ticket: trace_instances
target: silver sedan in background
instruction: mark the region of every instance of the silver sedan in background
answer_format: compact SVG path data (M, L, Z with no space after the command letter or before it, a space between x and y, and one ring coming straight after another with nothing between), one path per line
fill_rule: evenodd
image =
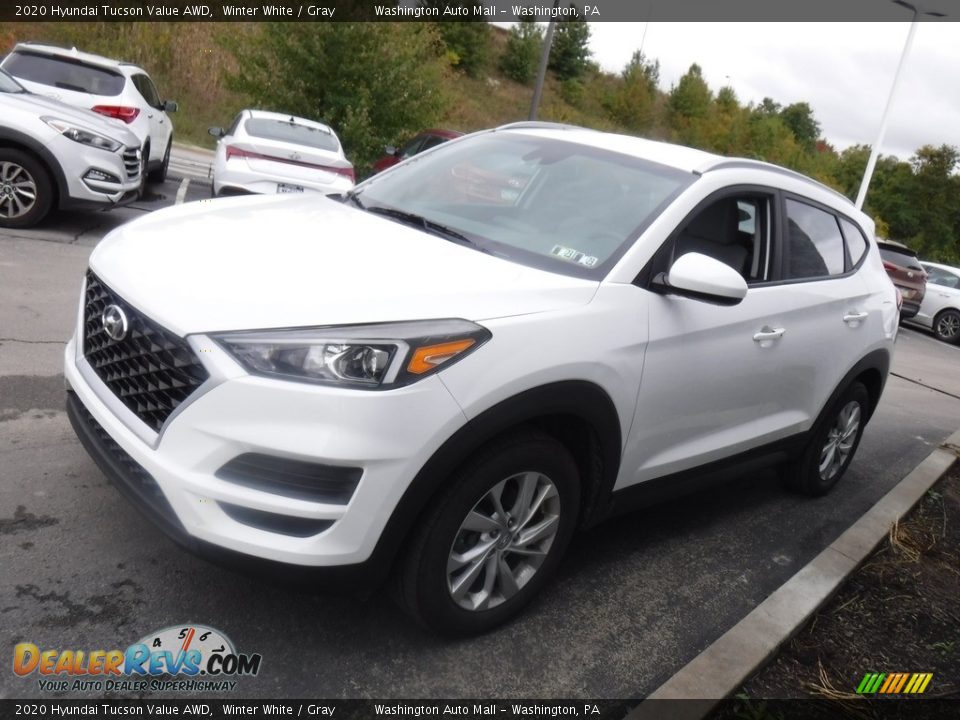
M254 193L260 194L317 192L332 194L345 192L354 186L355 178L353 165L346 158L338 137L328 125L302 118L271 112L247 109L240 112L228 129L213 127L209 129L210 134L219 139L214 162L213 196Z

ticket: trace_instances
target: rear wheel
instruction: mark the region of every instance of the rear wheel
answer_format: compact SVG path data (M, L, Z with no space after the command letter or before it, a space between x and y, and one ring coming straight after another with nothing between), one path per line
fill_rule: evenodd
M856 381L846 389L823 416L814 430L800 460L784 469L784 481L790 489L812 496L822 496L831 490L845 473L857 450L869 412L869 395L864 385Z
M402 603L421 623L434 630L449 635L466 635L487 631L511 618L536 595L556 568L572 536L579 510L579 480L577 466L569 453L556 439L534 432L495 440L451 477L449 488L425 513L401 567L399 582Z
M960 343L960 312L952 309L942 311L934 318L933 329L937 338L946 342L956 344Z
M40 222L49 212L53 205L53 185L49 175L41 163L33 157L19 150L0 148L0 226L14 228L30 227Z

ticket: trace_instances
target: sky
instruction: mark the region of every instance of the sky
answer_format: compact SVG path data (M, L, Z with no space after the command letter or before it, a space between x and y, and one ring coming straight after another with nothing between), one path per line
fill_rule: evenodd
M642 43L645 56L660 61L660 88L667 92L694 63L699 64L712 91L731 84L742 104L757 103L767 96L784 105L801 101L809 102L821 127L822 136L840 149L856 144L873 144L911 23L623 23L591 23L591 56L606 71L619 72ZM920 22L894 100L881 152L907 159L923 144L960 146L960 22Z

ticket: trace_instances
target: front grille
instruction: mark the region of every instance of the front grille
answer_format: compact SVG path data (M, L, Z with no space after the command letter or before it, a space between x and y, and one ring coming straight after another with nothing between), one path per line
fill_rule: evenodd
M141 151L137 148L126 148L122 156L128 180L135 180L140 176L141 168Z
M174 410L210 376L186 341L151 321L127 304L101 282L92 272L88 271L85 297L83 351L85 358L97 375L127 408L157 433ZM127 333L119 342L106 334L103 321L104 310L112 305L119 307L127 317Z

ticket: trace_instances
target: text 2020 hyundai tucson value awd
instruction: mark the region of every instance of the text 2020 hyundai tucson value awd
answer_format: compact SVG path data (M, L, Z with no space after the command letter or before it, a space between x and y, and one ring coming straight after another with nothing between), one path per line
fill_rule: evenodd
M251 556L376 586L393 570L404 605L423 622L444 633L481 632L510 618L549 581L575 531L640 502L683 490L691 479L745 461L783 465L787 484L812 496L828 492L846 471L884 386L898 323L897 297L877 251L872 222L843 197L803 176L760 162L727 159L682 147L574 128L519 124L454 140L376 176L338 200L317 196L234 198L161 210L113 231L93 252L84 282L76 333L65 352L69 413L77 433L98 463L142 509L177 539L204 553Z

